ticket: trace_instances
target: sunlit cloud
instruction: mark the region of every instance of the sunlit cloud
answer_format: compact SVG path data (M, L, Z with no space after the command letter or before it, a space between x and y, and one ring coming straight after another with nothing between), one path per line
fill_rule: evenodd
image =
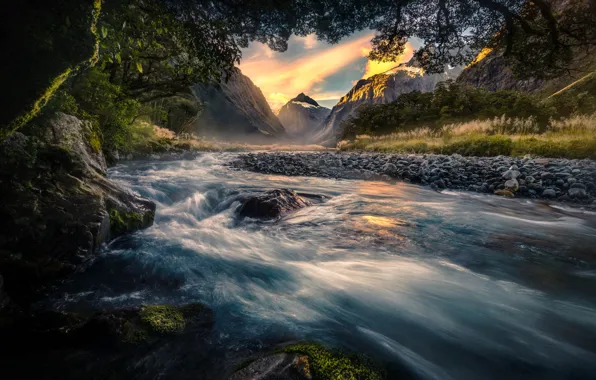
M383 72L411 58L412 47L408 46L403 56L398 62L383 63L367 61L366 57L370 49L370 41L373 36L373 32L362 32L335 45L331 45L317 40L313 34L303 37L292 36L288 44L289 48L287 53L274 52L264 44L256 42L243 52L244 56L239 67L262 91L273 110L280 108L290 99L303 92L308 94L318 101L324 101L327 106L335 103L350 90L354 82L362 77L366 77Z
M407 62L412 58L414 50L413 46L409 42L399 60L390 62L384 62L369 60L367 61L365 71L362 77L364 79L368 78L374 75L393 71L398 65L402 63ZM367 56L371 49L363 49L363 55Z
M295 37L298 41L302 42L305 49L313 49L318 43L316 36L317 35L311 34L304 37Z

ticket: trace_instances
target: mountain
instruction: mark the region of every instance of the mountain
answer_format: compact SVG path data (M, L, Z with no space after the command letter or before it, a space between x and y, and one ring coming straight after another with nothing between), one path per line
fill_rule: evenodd
M581 51L575 51L572 62L570 63L568 73L552 79L547 80L534 78L519 79L515 75L507 60L502 54L502 50L486 50L480 54L475 63L465 68L456 81L463 85L479 88L484 88L490 91L507 90L515 90L529 92L535 92L539 91L547 94L551 94L581 79L587 75L591 75L596 69L596 58L591 54Z
M427 74L412 61L399 66L393 74L378 74L368 78L359 80L353 88L334 106L312 141L316 143L327 145L335 145L337 132L340 123L351 115L361 104L385 104L396 100L399 95L415 91L426 92L433 91L437 83L450 79L456 79L462 69L458 67L447 70L439 74Z
M300 139L306 140L316 132L316 129L320 126L331 111L330 109L319 105L316 101L303 93L295 97L278 110L277 115L279 119L288 133Z
M198 134L205 136L247 142L257 142L285 136L285 130L279 119L275 116L260 89L246 76L237 69L233 74L218 83L202 84L194 85L191 90L196 98L202 103L203 108L196 123Z

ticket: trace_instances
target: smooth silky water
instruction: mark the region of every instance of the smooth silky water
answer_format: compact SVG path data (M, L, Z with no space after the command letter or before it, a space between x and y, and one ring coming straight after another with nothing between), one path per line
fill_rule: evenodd
M113 308L142 304L203 302L215 310L216 324L212 339L216 356L256 349L270 341L313 339L366 354L382 362L392 363L423 379L515 379L520 378L585 379L596 375L596 214L541 202L459 192L438 192L409 184L268 175L234 170L227 166L234 154L206 154L189 161L123 163L111 169L108 175L158 203L155 223L151 228L112 242L84 274L75 276L56 293L51 302L56 309ZM239 220L234 215L237 194L283 188L325 195L329 200L273 221Z

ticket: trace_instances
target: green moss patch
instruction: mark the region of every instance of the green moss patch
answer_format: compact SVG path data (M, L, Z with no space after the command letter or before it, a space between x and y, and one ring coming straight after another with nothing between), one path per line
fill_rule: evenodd
M135 212L118 211L117 209L111 209L109 214L110 216L110 230L113 236L118 236L130 232L137 230L143 227L144 223L144 217L142 214Z
M186 324L183 312L180 308L164 305L155 305L151 306L143 306L139 314L142 322L149 326L153 330L161 334L173 334L181 332L184 330Z
M382 371L375 367L367 358L357 355L348 355L339 351L329 349L318 343L299 343L282 348L282 352L293 353L297 353L308 357L308 370L312 375L312 380L371 380L384 379L385 375Z

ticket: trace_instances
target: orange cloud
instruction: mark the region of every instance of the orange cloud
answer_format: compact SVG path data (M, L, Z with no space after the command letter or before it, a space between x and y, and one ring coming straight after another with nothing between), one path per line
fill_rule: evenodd
M271 59L261 56L263 55L242 61L239 67L242 71L246 75L262 90L273 109L279 108L281 100L280 93L290 99L301 92L308 93L314 85L321 82L326 77L338 71L362 57L361 50L370 44L372 33L355 40L339 44L298 59L292 62L283 62L276 58L276 52Z
M310 35L303 37L293 37L294 42L301 43L304 51L303 55L290 63L282 59L282 53L273 52L265 45L258 42L251 46L250 55L243 59L239 67L262 91L273 110L280 108L289 100L301 92L305 92L317 100L338 100L350 89L351 79L346 80L346 90L326 92L324 79L338 72L366 56L370 50L370 41L373 36L371 31L353 40L343 41L336 45L327 45L316 40L316 36ZM380 63L368 60L363 78L386 71L411 58L413 48L409 43L407 48L399 62Z
M369 59L367 62L365 72L362 77L363 80L377 74L383 73L389 71L397 66L402 63L407 62L412 58L414 49L412 45L408 43L403 54L401 56L397 61L390 62L386 62L374 61ZM363 55L367 56L371 49L363 49Z

